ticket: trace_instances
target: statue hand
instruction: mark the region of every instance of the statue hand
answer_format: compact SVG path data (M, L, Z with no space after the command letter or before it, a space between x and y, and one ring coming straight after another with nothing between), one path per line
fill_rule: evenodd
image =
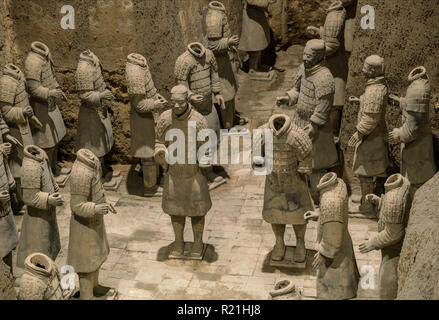
M397 144L401 142L400 137L399 130L397 127L390 132L388 137L391 144Z
M95 214L100 215L106 215L108 214L110 209L108 204L104 203L103 204L99 204L95 205L95 210L94 208Z
M357 146L356 145L360 142L361 142L363 137L362 136L359 132L356 132L350 139L348 143L348 146L352 148Z
M354 96L350 96L348 99L349 103L360 103L361 99L360 101L360 98Z
M111 91L110 91L107 89L101 93L100 94L100 98L101 100L110 101L114 100L115 98Z
M166 99L162 96L161 95L157 95L157 99L154 101L154 105L155 109L160 110L161 110L165 109L168 103Z
M0 144L0 150L6 157L10 157L9 156L11 152L12 145L9 143L2 143L4 144Z
M195 94L190 97L190 102L193 104L198 104L203 102L204 101L204 97L203 96L198 94Z
M49 195L48 200L48 204L51 206L61 206L65 203L64 202L62 195L58 193L54 193L54 194Z
M217 95L216 96L217 101L221 108L221 110L225 110L226 108L225 102L223 96L219 94Z
M315 140L316 136L318 130L316 125L312 123L309 123L304 129L304 131L308 134L309 138L313 141Z
M276 105L279 107L289 106L290 100L289 96L284 96L280 97L277 97L276 100Z
M49 90L49 97L52 98L60 99L66 101L67 99L65 95L62 90L57 88L58 89L55 89Z
M315 37L319 35L320 31L319 29L313 26L308 26L306 30L306 32L307 36L311 37Z
M34 112L32 107L30 106L25 106L27 107L23 108L23 113L24 117L29 118L33 117L34 116Z
M360 253L364 254L374 250L375 249L370 242L371 241L367 241L365 242L360 244L359 247Z
M317 221L319 217L319 212L315 211L309 211L304 214L304 219L308 221L308 220Z
M374 194L368 194L367 196L366 194L365 200L370 203L377 205L379 203L380 199L381 198Z
M237 46L239 43L239 37L237 35L233 35L232 37L228 39L228 46L230 47Z

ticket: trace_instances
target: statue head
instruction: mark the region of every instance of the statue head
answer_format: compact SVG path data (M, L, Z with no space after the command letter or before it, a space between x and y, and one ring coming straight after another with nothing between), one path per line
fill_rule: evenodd
M189 105L188 102L188 88L181 84L176 86L171 89L171 100L174 106L173 107L173 113L178 116L179 116L185 113Z
M384 59L381 57L377 55L372 55L368 57L367 57L364 63L363 72L363 73L366 77L367 78L373 78L381 76L385 75L384 74Z
M314 39L309 41L308 41L304 50L303 59L305 68L310 68L318 64L324 59L326 50L324 41L319 39Z

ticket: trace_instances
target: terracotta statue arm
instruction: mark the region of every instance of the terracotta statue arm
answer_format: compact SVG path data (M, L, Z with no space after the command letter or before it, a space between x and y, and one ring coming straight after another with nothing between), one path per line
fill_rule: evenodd
M229 48L229 38L209 38L208 43L208 49L209 49L214 52L219 52L230 49Z
M26 124L27 120L23 112L23 109L18 107L14 107L6 103L0 102L0 107L4 120L8 123L14 123Z
M342 246L344 235L344 226L341 222L337 222L328 222L322 225L322 239L318 245L318 249L319 253L327 258L332 259L339 253L342 248Z
M336 38L333 38L329 39L325 39L326 57L330 56L336 53L340 47L340 41Z
M299 89L295 87L294 88L287 92L286 95L288 96L289 100L289 106L293 106L293 105L297 104L299 96Z
M40 100L47 101L49 97L49 93L50 89L45 87L41 85L41 82L34 80L29 79L27 82L30 93L31 96L35 97Z
M405 231L403 224L397 223L386 223L384 230L379 233L373 238L369 240L375 249L381 249L385 247L390 246L399 242L403 238Z
M94 216L95 216L95 208L96 204L93 202L88 202L86 196L78 195L72 195L71 198L70 204L72 212L76 215L85 218L90 218Z
M23 188L23 200L26 205L30 207L32 207L43 210L47 210L49 206L48 203L49 193L40 191L39 189L33 188Z
M86 92L82 92L79 94L80 98L85 104L90 105L96 107L100 107L101 105L101 96L100 92L96 91L90 91Z
M408 111L408 115L406 118L406 120L402 126L402 127L398 128L399 137L401 142L408 143L413 141L417 138L421 125L422 127L423 114L418 112L414 112Z
M332 94L320 98L313 114L310 118L311 122L319 127L320 127L326 124L329 118L329 117L331 110L331 100L333 96Z
M134 108L137 112L141 114L144 113L154 111L155 108L154 99L152 99L144 98L144 95L132 95L131 94L130 99L131 104L135 106Z
M10 132L9 128L3 117L0 112L0 134L3 136L5 136L9 134Z
M361 118L357 125L356 130L364 136L366 136L370 135L377 126L379 122L381 117L381 113L364 113Z

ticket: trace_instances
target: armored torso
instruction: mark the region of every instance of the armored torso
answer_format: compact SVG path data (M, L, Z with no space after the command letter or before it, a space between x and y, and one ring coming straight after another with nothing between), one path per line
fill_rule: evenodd
M35 80L41 83L42 86L50 89L54 89L59 86L56 79L52 61L49 50L44 44L37 42L32 44L31 50L26 58L25 67L25 71L26 79Z
M128 93L130 95L143 95L147 98L151 99L155 97L157 93L148 65L145 58L138 54L130 54L127 61L126 68L126 74Z
M9 104L14 107L23 108L30 105L29 102L29 98L28 94L26 90L26 81L24 75L19 68L12 64L8 64L3 71L3 75L0 80L0 102L3 102Z

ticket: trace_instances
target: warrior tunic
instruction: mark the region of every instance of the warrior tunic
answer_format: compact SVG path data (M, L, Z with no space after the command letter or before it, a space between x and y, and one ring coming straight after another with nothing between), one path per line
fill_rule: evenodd
M242 25L242 30L240 39L239 50L248 52L261 51L267 48L270 42L270 29L266 13L266 11L270 3L270 0L246 0L243 12Z

